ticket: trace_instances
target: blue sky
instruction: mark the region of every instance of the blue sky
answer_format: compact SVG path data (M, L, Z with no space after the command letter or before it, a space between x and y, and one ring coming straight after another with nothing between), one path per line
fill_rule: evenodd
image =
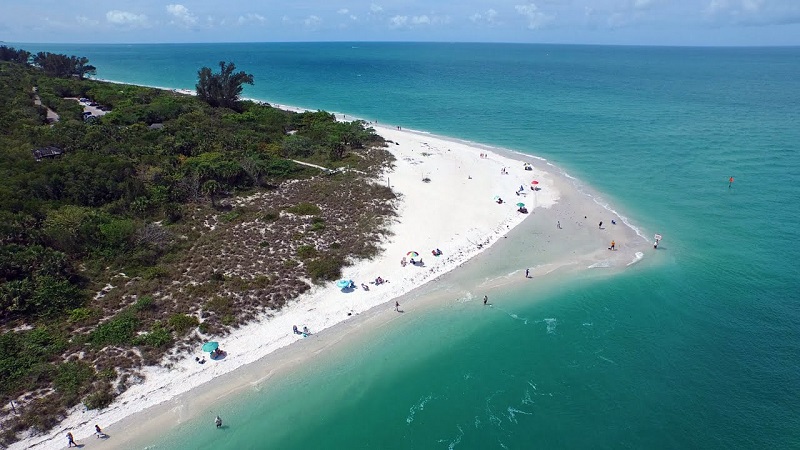
M4 0L0 19L0 40L8 42L57 43L267 42L276 41L437 41L673 45L800 45L800 0L442 0L294 0L285 2L228 0L196 0L177 3L149 0L130 1L108 0Z

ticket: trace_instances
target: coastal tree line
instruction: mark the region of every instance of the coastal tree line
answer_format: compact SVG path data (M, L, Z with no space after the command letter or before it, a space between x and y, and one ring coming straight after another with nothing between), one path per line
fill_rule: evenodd
M96 67L89 64L89 59L85 57L69 56L62 54L47 52L40 52L33 54L25 50L4 46L0 46L0 61L8 61L20 64L29 64L40 69L48 76L64 78L69 77L76 77L83 80L87 75L96 75Z
M238 213L218 200L244 192L274 189L286 180L309 178L318 172L290 161L300 159L334 168L362 162L352 151L382 142L363 121L339 122L328 112L290 113L261 103L241 100L242 84L253 84L253 76L237 71L233 63L220 63L220 73L203 67L198 73L197 97L149 88L84 80L96 70L86 58L41 52L36 54L1 46L0 55L0 156L4 162L0 176L0 330L0 401L7 405L24 393L42 389L49 392L4 419L0 444L12 443L20 431L31 428L44 431L56 423L66 409L81 401L89 408L103 407L113 400L123 356L90 361L108 347L138 348L151 363L199 323L195 317L176 312L162 317L152 297L142 293L134 303L110 303L93 295L114 272L146 281L167 277L169 264L192 244L178 236L191 233L193 220L204 207L233 219ZM346 260L333 245L326 256L307 251L312 280L335 277ZM94 123L82 120L80 105L64 97L88 97L112 110ZM47 125L45 107L33 105L33 87L37 87L43 103L62 116L58 123ZM48 145L64 151L60 157L36 161L31 151ZM86 358L62 360L62 355L85 351ZM319 216L311 221L318 230L325 227ZM213 315L205 326L222 326Z

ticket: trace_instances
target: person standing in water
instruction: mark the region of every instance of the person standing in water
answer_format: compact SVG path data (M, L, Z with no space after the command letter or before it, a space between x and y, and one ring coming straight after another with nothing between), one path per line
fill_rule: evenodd
M528 278L530 278L529 271L529 269L526 269L525 273L525 277Z
M488 296L486 294L483 299L483 304L486 305L487 305L488 300Z
M221 428L222 426L222 420L218 414L215 419L215 422L216 428Z

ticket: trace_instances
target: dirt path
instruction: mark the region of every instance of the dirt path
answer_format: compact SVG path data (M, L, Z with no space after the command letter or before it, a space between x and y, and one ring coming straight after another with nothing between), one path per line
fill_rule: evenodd
M58 122L60 119L59 115L48 107L47 110L47 119L48 123ZM34 101L35 106L41 106L42 104L41 100L38 94L35 94ZM37 93L36 88L34 88L34 93Z

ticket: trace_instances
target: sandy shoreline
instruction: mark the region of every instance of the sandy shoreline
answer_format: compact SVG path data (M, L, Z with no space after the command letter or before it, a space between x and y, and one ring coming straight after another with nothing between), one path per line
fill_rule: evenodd
M535 278L554 271L583 270L589 267L621 268L639 260L648 242L592 196L578 190L572 180L542 159L501 153L480 146L436 136L373 124L377 132L390 142L389 149L397 158L394 169L375 182L390 185L400 196L397 219L391 224L392 236L384 245L382 254L374 260L364 261L345 269L345 276L370 287L343 294L335 285L316 287L273 316L242 327L220 341L228 355L224 360L198 365L191 353L171 368L151 367L145 369L146 381L131 387L104 411L85 411L81 405L73 409L69 417L47 435L27 438L9 448L63 448L66 431L71 431L79 442L98 448L130 447L139 433L157 423L170 424L190 419L212 400L281 373L288 366L333 345L368 322L372 328L395 318L394 300L400 298L401 304L418 301L408 294L459 267L464 268L449 274L447 286L458 286L457 295L474 296L473 288L490 289L521 280L521 267L530 267ZM400 266L400 259L410 251L418 251L425 266ZM92 436L95 422L105 428L114 439L96 441ZM307 340L292 333L292 325L307 326L316 335ZM478 282L475 275L489 259L494 274ZM619 251L607 251L609 237L617 240ZM524 202L530 214L517 213L516 202ZM378 276L390 281L379 286L367 283ZM539 191L530 190L531 180L538 180ZM523 161L533 163L533 171L523 169ZM443 255L435 258L430 250L441 248ZM503 197L504 204L495 203L494 196ZM605 220L603 230L598 225L597 220ZM514 194L522 185L523 195ZM277 104L283 109L299 110Z

